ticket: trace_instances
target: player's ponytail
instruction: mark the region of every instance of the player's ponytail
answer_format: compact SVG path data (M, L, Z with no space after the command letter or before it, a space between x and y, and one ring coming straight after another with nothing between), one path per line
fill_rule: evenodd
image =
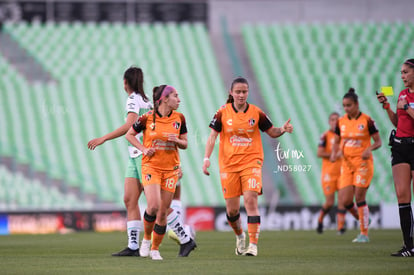
M355 89L351 87L352 88L349 88L348 92L344 95L343 99L348 98L346 99L351 99L353 102L358 103L358 96L355 92Z
M129 87L136 93L141 95L141 96L145 102L149 101L149 100L144 91L143 85L144 81L144 78L142 69L137 67L131 66L126 70L124 74L124 78Z
M155 86L153 89L153 105L154 103L153 117L152 130L155 130L156 114L158 111L161 96L163 91L167 85L162 85L160 86Z

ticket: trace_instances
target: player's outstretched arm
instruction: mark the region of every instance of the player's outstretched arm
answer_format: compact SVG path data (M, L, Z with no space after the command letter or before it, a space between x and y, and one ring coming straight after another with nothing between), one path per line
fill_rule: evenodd
M279 137L285 133L285 132L292 133L293 131L293 125L290 123L291 119L289 118L284 124L282 127L272 127L268 130L266 132L270 137L275 138Z

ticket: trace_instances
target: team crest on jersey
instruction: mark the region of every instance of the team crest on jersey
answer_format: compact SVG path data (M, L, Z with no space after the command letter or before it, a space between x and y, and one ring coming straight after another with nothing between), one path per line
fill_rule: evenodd
M250 120L249 118L248 124L249 122L249 126L253 126L255 123L256 122L255 119L251 118Z
M173 122L172 126L174 127L172 128L179 129L181 124L180 123L180 122L174 121L176 122Z
M152 176L150 175L152 174L146 174L145 177L146 181L150 181Z
M150 129L153 130L155 129L155 123L151 123L150 125Z
M365 127L363 124L359 124L358 126L358 130L362 131Z
M226 123L230 126L232 126L232 119L228 119Z

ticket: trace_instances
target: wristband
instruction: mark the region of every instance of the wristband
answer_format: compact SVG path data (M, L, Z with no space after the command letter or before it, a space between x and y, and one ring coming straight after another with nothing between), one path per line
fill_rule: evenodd
M203 160L203 162L208 161L209 161L209 158L207 157L206 156Z
M387 109L385 110L390 109L390 104L387 102L383 104L383 109Z
M403 108L405 111L410 107L409 104L405 104Z

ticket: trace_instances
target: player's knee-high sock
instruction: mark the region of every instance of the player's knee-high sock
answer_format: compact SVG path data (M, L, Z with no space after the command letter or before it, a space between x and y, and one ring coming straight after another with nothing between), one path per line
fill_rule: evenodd
M339 231L344 229L345 223L345 218L346 210L344 209L338 209L337 214L337 230Z
M318 223L322 223L325 215L328 213L329 213L330 209L332 208L328 207L330 208L326 208L322 207L320 211L318 219Z
M162 225L155 224L154 226L153 235L153 239L152 243L151 250L159 250L159 247L162 241L166 231L166 225L164 226L160 226Z
M404 244L408 249L412 249L413 247L413 217L411 205L410 203L401 203L400 205L399 203L399 208L400 224L403 236Z
M135 250L139 248L139 240L140 230L141 232L143 228L143 224L141 220L130 220L132 221L127 221L128 245L128 247L133 250Z
M151 236L154 226L156 218L156 215L152 216L147 214L147 213L145 210L144 216L144 220L143 225L144 223L144 239L147 240L151 240Z
M181 217L175 209L173 209L173 210L167 217L167 223L169 228L172 229L179 239L180 240L180 244L184 244L190 241L190 237L189 233L185 231L183 223L181 219Z
M359 215L358 210L354 203L352 201L352 203L344 207L352 214L352 216L357 220L359 220Z
M358 211L360 224L360 228L361 234L368 236L369 216L369 211L368 206L366 203L366 201L360 201L362 202L357 202Z
M260 216L248 216L248 229L249 239L249 243L255 244L259 243L258 242L260 231Z
M236 215L231 217L227 215L227 219L234 232L237 236L241 235L243 232L243 230L241 226L240 213L239 213Z

